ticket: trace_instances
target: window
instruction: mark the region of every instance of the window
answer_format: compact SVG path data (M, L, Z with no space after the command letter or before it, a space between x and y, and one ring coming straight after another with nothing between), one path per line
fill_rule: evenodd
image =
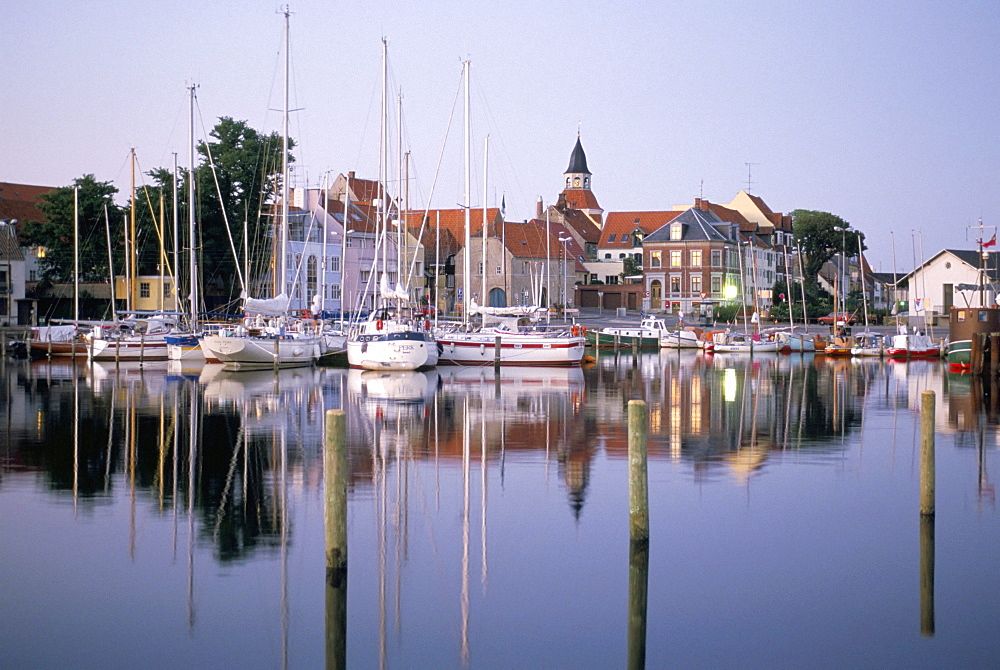
M341 295L341 286L338 284L333 284L330 288L330 298L333 300L339 300Z
M658 250L650 252L650 268L658 268L662 267L662 252Z
M694 295L699 295L702 291L702 280L701 276L692 276L690 282L691 280L691 293Z
M480 261L477 265L477 274L483 274L483 263Z
M610 276L605 276L605 280L604 283L609 285L613 285L618 284L619 276L617 275L612 275Z
M317 257L310 255L306 262L306 276L307 286L306 290L308 296L316 295L318 282L318 275L317 271L318 267Z
M522 265L522 270L521 274L528 274L529 272L529 262L523 260Z
M721 276L711 276L711 292L713 295L717 295L721 293Z
M711 265L714 267L722 267L722 249L711 249Z
M598 278L596 273L591 273L590 276L589 283L594 284L598 281Z
M360 279L361 283L366 283L369 281L370 277L370 271L366 270L362 270L360 275Z
M500 265L496 266L496 273L497 275L501 275L502 273L502 266L498 266Z
M609 239L609 243L614 243L616 239L616 234L610 234Z
M682 227L680 223L671 224L670 231L670 240L682 240Z
M149 298L151 294L150 289L150 282L140 282L140 298Z
M605 257L604 255L605 260L611 260L611 253L605 253Z
M670 267L681 267L682 265L681 258L682 250L670 250Z
M620 253L619 256L619 260L623 260L626 256L626 254L622 253Z
M698 249L690 251L690 265L694 267L698 267L702 265L702 250Z
M30 270L29 273L29 281L37 281L37 271L35 270Z
M672 294L676 294L680 293L681 289L681 276L670 276L670 290Z
M355 239L349 236L345 238L346 242L345 246L349 248L353 248L355 245Z
M171 283L165 280L162 286L163 292L163 297L169 297L171 294Z
M331 271L336 273L340 271L340 258L333 255L330 259L330 267Z

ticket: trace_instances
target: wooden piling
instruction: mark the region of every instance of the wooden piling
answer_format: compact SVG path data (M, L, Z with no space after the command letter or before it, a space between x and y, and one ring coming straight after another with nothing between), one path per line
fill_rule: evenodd
M273 365L273 371L277 374L279 368L280 344L279 337L275 337L274 342Z
M982 340L978 333L974 333L970 342L970 363L971 373L974 375L978 375L982 373L982 365L983 353Z
M620 349L620 334L616 333L614 336L614 350L617 354L618 353Z
M501 337L498 333L495 338L495 347L494 366L498 372L501 364Z
M328 583L337 583L346 578L347 562L347 464L346 415L344 410L330 410L326 411L326 441L324 454L325 508L325 533Z
M935 632L934 609L934 596L935 530L935 519L933 515L922 515L920 521L920 607L921 611L920 618L921 635L925 637L932 637Z
M649 534L648 495L647 456L647 427L646 404L645 400L630 400L628 404L628 435L629 481L630 537L632 542L647 543Z
M1000 333L989 333L989 345L990 359L989 374L992 376L996 376L1000 367Z
M935 391L922 391L921 398L921 429L920 508L921 516L933 516L935 512L935 433L934 429L935 413Z
M629 611L627 641L627 669L632 670L641 670L645 668L646 648L648 579L649 562L648 551L648 543L638 543L633 542L630 546L629 579Z

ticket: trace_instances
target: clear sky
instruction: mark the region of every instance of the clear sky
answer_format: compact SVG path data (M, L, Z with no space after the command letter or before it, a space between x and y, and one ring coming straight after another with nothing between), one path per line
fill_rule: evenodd
M317 186L327 170L376 177L381 37L388 37L392 95L402 92L404 147L411 154L411 205L426 205L440 155L444 158L430 205L450 208L463 201L460 103L446 144L445 131L459 87L463 57L472 61L473 204L481 204L483 137L490 133L488 199L491 206L505 198L510 221L532 216L538 196L551 203L558 194L578 129L593 173L593 189L605 211L668 209L700 196L725 204L746 184L775 210L816 209L836 213L866 234L875 270L903 270L944 248L973 248L980 217L991 236L1000 219L1000 3L915 1L761 2L750 0L627 2L340 2L305 0L291 4L292 136L299 142L293 185ZM257 130L280 130L283 19L277 2L115 0L76 2L0 0L4 27L0 48L4 84L0 102L0 181L63 186L87 172L129 191L129 149L135 147L141 171L188 162L187 84L198 84L197 137L224 115L246 121Z

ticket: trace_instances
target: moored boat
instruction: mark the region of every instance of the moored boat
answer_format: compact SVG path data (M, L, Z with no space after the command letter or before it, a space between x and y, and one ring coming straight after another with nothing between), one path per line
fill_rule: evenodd
M1000 333L1000 307L991 307L979 307L951 308L949 316L949 335L946 350L946 357L950 368L954 371L971 371L971 355L973 338L984 333Z
M586 332L586 339L587 345L602 348L622 347L629 348L636 346L641 349L659 349L662 345L662 338L670 333L663 318L650 315L646 315L637 326L607 327Z

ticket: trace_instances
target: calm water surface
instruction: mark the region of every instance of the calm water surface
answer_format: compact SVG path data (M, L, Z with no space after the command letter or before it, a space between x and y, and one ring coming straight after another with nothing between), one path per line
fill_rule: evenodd
M347 667L454 667L613 668L644 660L647 667L978 667L1000 664L1000 525L992 474L997 468L998 398L934 363L853 362L794 356L746 358L667 353L632 358L604 355L587 370L455 370L388 374L326 369L254 373L148 364L145 368L6 361L0 375L3 425L0 458L0 664L6 667L336 667L338 637L346 630ZM349 447L349 562L346 603L325 585L323 438L325 409L346 409ZM648 402L650 541L647 554L629 554L627 476L627 403L632 398ZM937 515L922 525L919 513L920 395L936 391Z

